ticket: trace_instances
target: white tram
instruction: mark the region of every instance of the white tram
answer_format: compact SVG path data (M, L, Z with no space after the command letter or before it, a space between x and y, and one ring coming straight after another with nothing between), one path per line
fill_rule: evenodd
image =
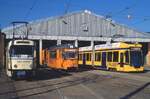
M23 76L21 75L28 76L33 76L35 74L36 64L36 50L34 41L22 39L17 39L19 40L13 40L9 42L6 50L6 72L8 76L13 78L14 77Z

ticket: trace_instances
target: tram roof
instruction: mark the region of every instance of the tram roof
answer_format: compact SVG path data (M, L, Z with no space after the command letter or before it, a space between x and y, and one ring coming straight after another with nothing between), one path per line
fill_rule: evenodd
M13 42L14 45L34 45L34 41L30 40L16 39L18 40L14 40L10 41L9 45L10 44L11 46Z
M101 49L99 50L104 49L112 49L121 48L125 48L138 47L142 47L142 45L141 44L137 44L133 43L134 44L128 43L118 42L116 43L109 43L97 45L94 46L95 51L96 50L97 50ZM85 47L81 47L80 46L79 51L88 51L92 50L92 46L87 46Z

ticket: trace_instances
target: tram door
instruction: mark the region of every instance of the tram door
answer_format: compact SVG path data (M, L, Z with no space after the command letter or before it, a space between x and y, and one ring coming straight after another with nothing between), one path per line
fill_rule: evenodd
M102 52L102 68L106 68L106 52Z
M85 65L86 60L85 53L83 55L83 65Z

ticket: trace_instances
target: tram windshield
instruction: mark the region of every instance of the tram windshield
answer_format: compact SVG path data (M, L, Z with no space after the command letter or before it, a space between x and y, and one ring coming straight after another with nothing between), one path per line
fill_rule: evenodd
M66 51L63 53L63 57L66 59L73 58L77 58L77 54L76 51Z
M11 48L10 53L11 51L11 56L17 56L24 55L29 56L33 56L34 47L33 46L25 45L16 45L12 47Z
M130 54L131 60L132 61L130 61L132 66L137 67L144 65L143 64L143 59L142 52L140 50L134 51L131 50Z

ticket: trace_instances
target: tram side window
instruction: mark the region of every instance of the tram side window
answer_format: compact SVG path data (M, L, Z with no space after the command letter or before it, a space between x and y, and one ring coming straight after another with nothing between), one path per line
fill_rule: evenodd
M95 61L100 61L101 59L101 54L102 53L98 52L96 53L95 54Z
M89 61L91 61L91 53L89 53Z
M84 59L83 58L83 54L80 54L80 60Z
M55 59L56 57L56 51L50 51L50 58L51 58Z
M90 61L90 53L86 53L86 60L89 61Z
M88 58L88 53L84 54L86 55L86 61L88 61L89 57Z
M118 56L119 58L118 52L113 52L113 62L118 62Z
M112 52L108 52L107 55L108 53L107 58L108 63L109 62L112 62Z
M82 60L82 54L79 54L79 58L77 59Z
M125 54L126 58L124 59L126 59L126 63L129 63L129 51L126 51Z

